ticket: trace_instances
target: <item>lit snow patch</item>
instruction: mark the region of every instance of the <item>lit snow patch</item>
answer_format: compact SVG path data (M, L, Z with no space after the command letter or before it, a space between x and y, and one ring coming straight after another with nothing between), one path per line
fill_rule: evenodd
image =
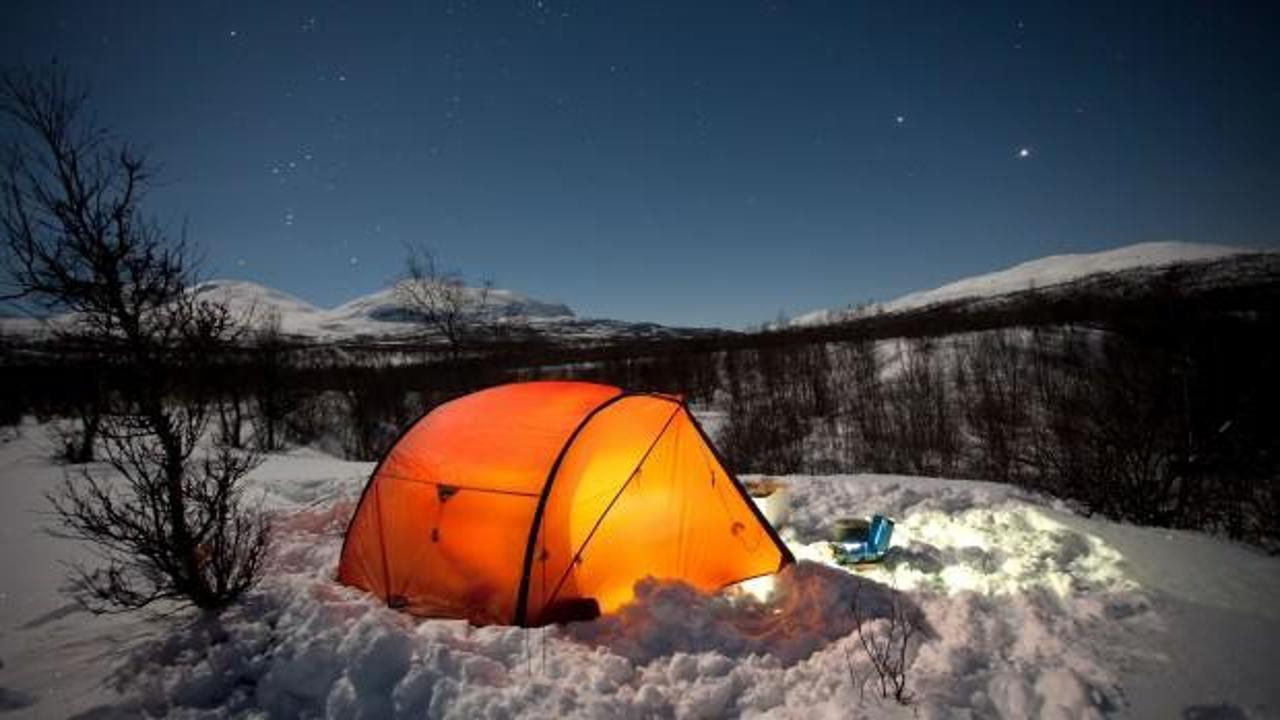
M766 575L760 577L752 578L738 583L730 588L731 592L740 592L760 602L768 602L772 597L776 587L775 575Z
M973 508L957 512L921 510L897 520L891 548L883 563L859 566L856 573L901 590L920 590L952 594L969 591L991 596L1007 596L1041 589L1048 590L1060 598L1087 590L1123 592L1138 588L1123 572L1123 556L1101 540L1063 525L1045 511L1020 503L1007 503L994 508ZM803 543L791 535L788 544L797 558L838 567L827 541Z

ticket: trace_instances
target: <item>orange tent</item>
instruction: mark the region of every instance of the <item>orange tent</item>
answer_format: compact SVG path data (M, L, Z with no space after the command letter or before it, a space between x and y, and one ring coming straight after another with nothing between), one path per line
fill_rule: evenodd
M647 576L680 580L709 592L748 578L775 572L794 559L714 450L680 398L665 395L627 392L597 383L545 381L496 386L441 405L411 425L375 468L347 530L337 579L375 594L390 604L420 615L466 618L478 623L543 624L564 617L565 608L588 606L608 613L630 600L634 583Z

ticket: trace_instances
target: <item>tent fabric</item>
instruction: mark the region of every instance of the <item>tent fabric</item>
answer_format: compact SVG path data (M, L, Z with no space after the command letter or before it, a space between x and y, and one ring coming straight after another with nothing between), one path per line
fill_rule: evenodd
M628 602L635 582L645 577L679 580L709 592L745 579L774 572L794 559L729 472L680 398L582 382L542 381L492 387L442 405L412 424L375 468L349 525L338 569L338 581L369 591L390 604L420 615L466 618L478 624L539 625L556 616L556 605L591 599L606 613Z

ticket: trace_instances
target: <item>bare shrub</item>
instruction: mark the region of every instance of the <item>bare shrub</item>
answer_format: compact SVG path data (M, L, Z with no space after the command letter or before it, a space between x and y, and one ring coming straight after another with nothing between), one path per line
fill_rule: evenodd
M397 381L396 374L374 368L362 371L353 369L348 372L343 395L347 421L343 447L344 456L351 459L368 461L380 459L390 447L402 429L412 419L407 401L409 394Z
M811 374L805 372L789 373L790 368L803 366L802 353L812 352L811 348L775 348L733 352L732 367L739 378L737 385L740 393L730 396L726 421L716 442L732 467L739 472L794 473L806 469L805 439L809 436L818 402L812 394Z
M72 410L73 416L54 421L50 428L56 444L57 459L70 464L86 464L94 461L102 427L105 399L101 394L105 391L100 388L96 388L77 397Z
M1007 329L982 333L958 346L956 360L956 392L961 400L958 404L966 428L972 440L969 448L973 463L970 473L977 477L1004 482L1016 482L1020 477L1019 453L1023 430L1029 421L1029 408L1027 400L1028 381L1024 349L1020 347L1015 332Z
M217 404L217 439L219 443L238 449L244 447L244 427L246 423L247 416L245 399L239 390L237 383L225 383L226 388Z
M155 462L165 454L160 438L143 430L135 434L117 424L107 442L107 462L118 472L124 487L111 478L84 471L68 478L51 500L63 527L73 537L88 542L107 566L94 568L75 566L74 586L80 600L93 612L142 608L158 600L179 601L207 609L218 609L235 600L260 579L269 540L269 528L262 515L244 511L241 479L257 462L256 456L223 447L182 469L182 489L176 492L163 463Z
M840 440L846 462L844 470L857 471L887 472L896 469L893 465L895 439L890 431L885 385L880 378L882 365L875 341L868 338L860 338L837 346L832 366L831 386L834 394Z
M101 415L92 415L75 418L64 418L53 421L50 428L55 444L56 460L74 465L90 463L95 460L101 421Z
M852 659L846 646L846 661L851 680L863 694L868 682L875 680L881 699L891 699L905 706L912 702L914 696L908 689L908 654L913 640L922 635L924 627L923 619L918 609L905 603L899 594L893 593L889 603L887 616L878 620L869 619L860 603L862 587L860 583L855 591L851 605L860 647L872 667L861 679L857 679Z
M283 334L279 314L265 316L251 334L249 346L250 366L250 392L255 407L252 419L255 440L259 450L269 452L281 449L284 444L286 419L298 408L301 398L290 372L289 361L290 350Z
M784 397L766 397L761 398L739 397L730 400L726 421L719 434L716 445L736 472L763 472L781 474L801 472L805 462L803 442L809 431L809 418L793 403L788 403Z
M940 350L933 339L918 338L902 343L903 360L899 375L891 382L888 418L891 433L897 440L894 450L894 465L912 474L950 476L954 470L960 449L958 426Z

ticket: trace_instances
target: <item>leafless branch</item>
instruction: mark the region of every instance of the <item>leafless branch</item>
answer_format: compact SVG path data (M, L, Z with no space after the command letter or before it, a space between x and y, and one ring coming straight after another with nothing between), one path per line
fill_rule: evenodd
M140 608L164 598L211 609L224 607L260 578L269 534L264 516L241 503L241 482L256 458L221 447L195 457L209 419L211 399L198 382L242 331L227 307L188 292L193 279L191 250L183 235L175 239L142 212L140 204L153 177L147 158L94 123L86 113L87 97L57 71L0 72L0 115L13 124L0 183L0 227L10 296L69 313L74 320L58 334L117 370L120 388L93 408L89 454L98 440L112 475L87 468L68 474L63 487L50 498L62 527L72 536L90 542L104 564L75 571L80 599L95 610Z

